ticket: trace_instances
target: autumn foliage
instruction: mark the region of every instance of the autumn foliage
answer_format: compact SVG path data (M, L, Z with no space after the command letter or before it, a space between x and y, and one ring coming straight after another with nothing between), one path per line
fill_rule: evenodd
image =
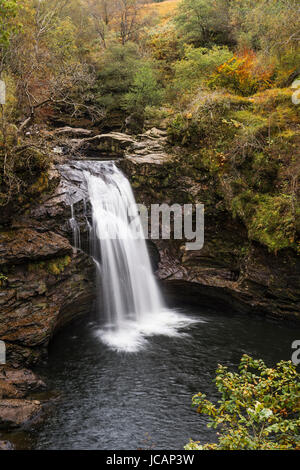
M256 53L250 50L233 56L232 58L217 68L216 72L211 79L209 83L210 87L224 87L244 96L248 96L262 90L269 88L272 84L272 77L274 73L272 66L264 67L264 68L258 64Z

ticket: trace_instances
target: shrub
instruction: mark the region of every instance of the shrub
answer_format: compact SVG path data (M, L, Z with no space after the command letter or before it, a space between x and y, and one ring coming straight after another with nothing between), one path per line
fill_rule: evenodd
M191 92L202 84L204 80L208 78L213 72L215 72L220 65L232 58L232 54L227 47L214 46L212 49L202 48L194 48L190 45L186 49L184 58L175 65L175 86L179 89L187 90Z
M130 90L124 97L122 103L122 107L129 112L144 112L146 106L155 106L161 104L163 93L159 86L153 69L150 63L143 63L134 76L132 87L131 85Z
M294 365L289 361L281 361L274 368L270 368L261 360L255 360L244 354L239 364L239 372L230 372L226 367L219 365L215 382L221 398L216 405L206 399L206 395L201 393L194 396L192 402L193 406L197 408L198 413L208 415L209 419L208 427L218 429L218 443L202 445L198 442L191 441L184 449L189 450L285 450L300 449L299 427L300 423L300 402L299 398L300 388L299 376Z
M257 91L266 89L271 86L271 79L273 72L271 68L264 70L256 65L256 55L251 51L247 52L240 56L236 56L236 55L226 62L219 66L216 73L209 82L209 86L212 88L219 87L224 87L244 96L249 96L257 92Z
M193 102L189 106L184 113L179 113L170 124L168 131L171 142L180 143L186 145L203 144L204 140L208 139L213 145L217 146L219 142L230 142L234 134L235 130L234 126L230 126L224 117L235 110L242 109L250 105L248 99L223 93L218 91L213 92L202 89L194 98Z

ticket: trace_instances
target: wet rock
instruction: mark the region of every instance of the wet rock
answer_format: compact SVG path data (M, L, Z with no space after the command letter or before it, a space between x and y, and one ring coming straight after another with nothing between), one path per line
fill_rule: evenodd
M74 139L69 142L73 145L73 151L82 152L86 155L90 156L99 157L103 154L109 156L110 159L114 157L120 157L124 156L124 151L134 144L134 139L130 136L126 134L115 132L111 132L113 133L104 134L82 139Z
M86 129L78 128L74 128L69 126L65 126L67 127L59 128L54 130L53 133L56 136L61 136L73 138L78 138L91 136L94 134L93 131Z
M55 256L59 257L71 254L72 252L72 248L69 241L59 235L52 232L40 233L35 230L26 228L23 229L5 232L0 232L0 265L7 264L21 264L29 260L33 262L37 260L43 260Z
M50 340L56 330L83 314L89 311L94 295L94 266L88 256L81 252L74 253L69 257L51 259L44 262L34 262L27 265L15 266L7 276L8 284L6 288L0 291L0 338L6 342L8 362L16 365L21 364L32 364L39 360L44 354Z
M249 240L245 227L237 220L233 220L222 201L218 197L214 183L204 171L195 173L195 177L180 175L181 170L176 168L177 162L166 152L167 158L161 160L160 165L156 160L143 155L131 155L119 162L120 166L130 179L138 202L148 205L152 204L201 203L205 204L205 243L202 250L186 251L184 241L164 240L152 240L159 252L160 260L157 276L161 279L165 290L178 301L199 305L215 306L227 310L272 316L279 319L300 320L300 259L293 250L284 250L276 255L269 253L265 247ZM142 146L137 145L135 149L142 150Z
M0 400L0 429L4 429L6 430L20 428L27 426L38 420L41 415L42 410L42 406L40 402L36 400L29 400L17 399L13 400L8 399L4 400Z
M0 439L0 451L10 451L15 449L13 444L11 442L7 441L1 441Z

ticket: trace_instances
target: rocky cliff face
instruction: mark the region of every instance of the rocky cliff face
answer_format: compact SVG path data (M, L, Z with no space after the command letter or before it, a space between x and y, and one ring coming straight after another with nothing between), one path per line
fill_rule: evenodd
M72 246L72 233L70 224L72 197L80 199L71 183L68 187L66 181L54 167L50 173L49 178L56 181L55 190L50 193L45 194L24 213L19 214L10 220L0 232L0 269L1 277L0 300L0 339L6 342L8 363L17 366L22 364L33 365L46 353L47 347L55 331L78 316L88 312L92 305L94 293L94 268L89 256L80 251L76 251Z
M134 139L123 134L93 135L88 131L66 128L56 132L73 151L76 146L81 156L90 153L102 155L103 151L118 154L118 164L131 180L138 201L149 205L153 203L203 203L205 207L205 245L201 251L185 251L185 241L160 240L150 244L153 261L160 259L158 275L167 290L185 301L201 305L212 304L244 312L267 314L279 318L300 319L300 270L299 257L291 250L282 251L275 255L270 253L263 246L249 240L244 226L237 220L233 220L219 194L214 181L205 171L200 170L195 174L186 173L180 161L181 149L168 148L166 134L163 130L153 129ZM72 208L81 232L81 242L83 246L87 245L89 209L82 166L66 161L51 169L48 176L52 190L44 194L24 212L3 221L0 233L0 271L1 275L0 304L0 338L6 342L8 351L8 360L15 365L36 363L43 355L54 332L77 316L89 311L94 296L93 265L88 255L73 248L73 236L70 224Z
M234 220L226 208L225 202L219 194L215 182L208 173L201 168L194 174L184 170L182 163L182 150L173 148L166 151L161 133L159 139L161 146L154 153L148 151L144 144L137 145L126 158L120 161L120 165L131 181L135 191L138 202L148 205L155 203L159 204L166 203L170 204L201 203L205 204L205 245L201 251L185 251L185 241L165 240L154 241L160 255L159 269L157 273L167 291L185 302L200 305L215 306L236 311L267 315L280 319L300 320L300 259L293 250L282 250L276 255L271 253L263 246L249 240L245 226L238 220ZM149 137L157 141L157 132L150 132Z
M268 315L281 319L300 320L300 258L291 250L284 250L275 255L259 244L249 240L244 225L231 217L213 179L202 167L195 173L187 172L181 160L182 149L168 148L165 131L153 129L135 138L115 133L102 136L91 135L90 131L66 128L58 132L62 144L79 157L114 156L131 182L138 201L145 204L201 203L205 204L205 246L200 251L185 251L185 240L161 240L149 242L151 257L163 286L178 301L245 312ZM49 189L20 212L3 211L0 217L0 339L6 342L8 364L0 373L0 427L19 427L36 419L41 414L41 403L30 398L30 393L44 386L31 372L20 368L37 363L46 353L48 345L55 332L78 316L89 312L95 295L94 284L94 267L87 250L74 249L74 224L73 229L69 219L74 215L81 237L81 247L87 248L90 209L83 174L84 164L64 158L60 164L52 167L47 176ZM7 443L0 443L0 448L7 448Z
M79 316L86 314L91 310L95 294L94 289L94 266L89 256L82 251L77 250L72 246L73 236L70 221L73 204L80 203L79 212L83 214L83 203L84 195L78 185L72 179L72 171L61 164L49 170L47 187L52 189L42 192L36 201L17 211L3 211L0 218L0 339L5 342L7 365L0 368L0 429L9 430L27 427L39 421L43 414L44 402L35 399L31 394L45 389L45 384L29 370L22 367L32 366L46 356L49 343L56 331ZM10 450L13 445L0 439L0 450Z

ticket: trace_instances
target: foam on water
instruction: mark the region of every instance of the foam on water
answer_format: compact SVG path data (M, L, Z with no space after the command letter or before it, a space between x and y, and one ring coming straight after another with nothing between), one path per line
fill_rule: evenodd
M189 335L185 330L192 324L201 321L198 319L192 318L165 308L163 311L153 315L145 316L142 321L138 321L128 320L123 323L119 324L117 329L115 325L105 325L104 328L96 330L96 336L105 344L116 351L131 352L136 352L146 347L148 343L148 338L155 335L161 335L171 337L185 337Z

